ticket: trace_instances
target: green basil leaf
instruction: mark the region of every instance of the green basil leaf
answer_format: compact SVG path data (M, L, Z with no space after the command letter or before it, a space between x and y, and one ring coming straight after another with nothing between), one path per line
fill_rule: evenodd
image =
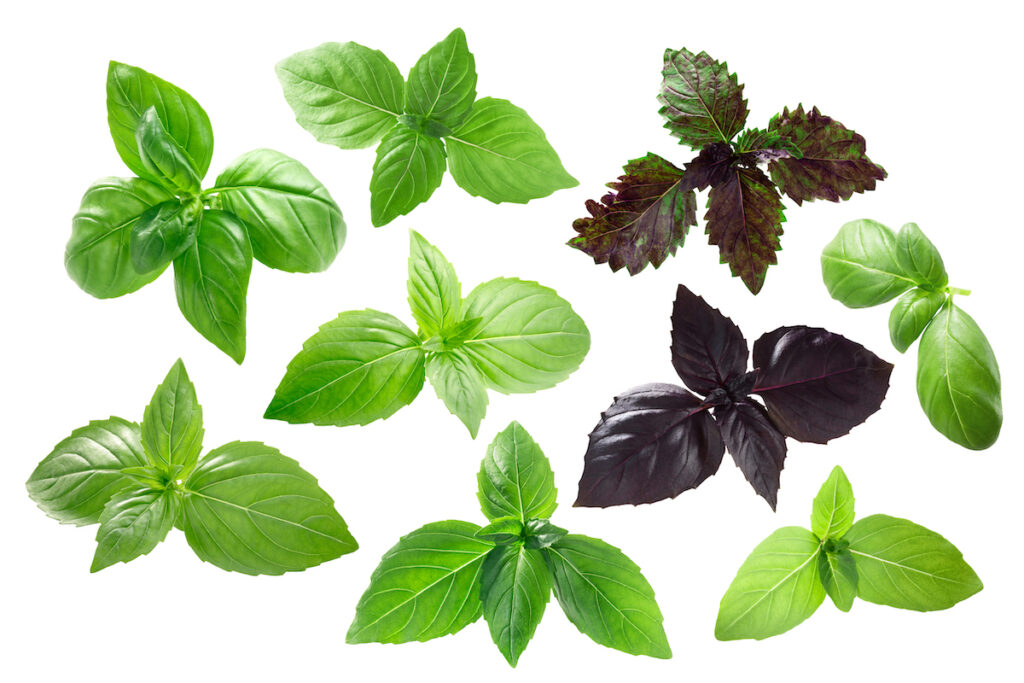
M534 549L542 549L550 546L559 541L567 535L568 531L551 523L546 519L530 519L525 526L525 539L524 543L527 548Z
M418 337L394 316L371 310L345 312L324 325L304 343L303 348L292 360L264 416L289 422L339 426L368 423L391 415L416 397L423 385L425 355Z
M731 640L747 638L761 639L780 634L796 626L813 614L823 601L826 593L820 579L817 558L820 551L820 541L808 530L796 526L780 528L759 544L743 564L722 599L715 629L715 637L720 640Z
M859 581L856 563L852 554L846 548L833 552L820 552L818 556L818 569L822 584L835 605L840 611L848 612L851 608L857 593L858 581Z
M196 229L202 208L201 204L189 202L184 204L175 198L150 208L141 215L129 234L128 249L134 269L139 273L146 273L156 270L161 273L165 267L185 251L195 240Z
M663 617L657 604L653 590L642 574L640 568L616 548L600 540L574 534L567 536L543 551L552 576L555 594L569 620L583 633L599 644L629 653L666 659L671 657L671 650L662 626Z
M187 153L166 130L155 107L150 106L140 117L135 132L139 156L143 165L151 175L172 192L197 193L201 188L201 179L194 163Z
M457 184L473 196L480 196L495 203L508 202L523 203L549 195L558 190L577 186L579 182L566 172L542 130L523 110L507 101L493 98L482 98L474 103L470 117L446 139L450 171Z
M524 524L532 518L549 518L556 508L556 490L550 463L538 445L518 422L513 421L506 429L498 434L489 446L478 476L478 497L483 513L491 520L509 516L518 518Z
M159 490L146 487L134 487L118 493L108 501L100 518L100 525L96 536L97 546L90 572L96 572L119 562L128 562L153 550L166 536L173 526L179 510L180 501L175 493L169 489Z
M481 421L485 415L488 402L485 384L479 372L467 355L458 349L453 351L430 354L426 360L426 374L438 397L444 402L450 413L458 417L470 432L472 438L476 439Z
M134 484L133 480L123 473L123 469L144 466L147 462L141 442L139 425L116 417L103 420L92 421L87 426L74 430L70 436L58 443L33 471L26 484L29 495L44 513L62 523L80 526L97 523L107 501L115 494Z
M458 324L462 298L460 285L453 267L440 251L417 232L410 230L410 253L408 265L408 299L412 314L419 327L421 334L427 337L454 330Z
M172 198L167 191L155 183L139 178L106 178L95 183L87 190L72 223L72 234L65 251L65 266L70 277L83 290L96 298L113 298L133 292L157 278L162 273L160 269L144 273L137 272L132 263L129 246L130 236L133 228L147 210Z
M873 515L858 521L846 535L858 572L858 597L870 602L905 609L928 611L946 609L980 591L984 585L973 570L963 559L961 552L941 535L907 520L883 515Z
M206 193L216 193L219 207L232 213L247 226L255 258L269 267L290 272L320 272L330 266L344 242L346 227L340 210L322 183L301 163L281 153L267 149L259 149L247 153L234 161L217 179L217 185Z
M195 389L187 374L182 360L178 358L163 381L158 387L145 411L141 429L142 442L146 454L152 464L165 471L177 465L182 465L182 475L187 476L196 464L202 450L203 428L202 409L198 402Z
M288 571L300 571L354 551L358 546L328 494L322 490L313 476L275 449L258 442L236 442L215 449L205 456L184 484L182 526L189 544L200 558L223 569L252 575L261 574L278 575Z
M823 279L831 296L845 305L854 308L870 307L890 300L917 284L908 272L903 271L897 258L897 240L889 228L873 220L864 219L845 223L834 239L826 245L822 253L821 260Z
M468 47L465 34L461 28L456 28L448 36L425 53L410 70L406 91L404 112L441 123L451 129L458 127L469 114L476 98L476 85L477 77L474 58Z
M945 287L948 283L948 277L941 256L936 248L915 223L907 223L901 227L896 238L896 257L901 269L919 284L937 289Z
M503 393L525 393L550 388L565 379L578 368L590 347L590 335L584 323L567 302L554 291L535 282L509 278L497 278L476 287L463 302L463 319L481 318L480 327L473 336L465 341L463 346L483 375L489 387Z
M855 514L852 486L841 467L836 466L822 486L813 503L811 522L812 531L820 539L839 539L847 532L854 522Z
M542 554L537 550L529 549L520 544L496 547L488 553L483 564L481 598L484 617L488 624L492 639L509 664L514 667L533 635L542 618L551 593L551 578Z
M385 135L376 151L376 158L370 183L371 201L371 222L376 228L385 225L398 216L408 214L421 203L427 201L442 181L446 167L446 156L444 144L439 138L427 136L402 125L395 127Z
M174 261L175 291L179 308L184 316L197 331L240 364L244 360L246 349L246 298L253 257L252 250L245 228L233 215L222 211L208 210L202 213L194 242Z
M364 148L379 140L394 124L402 109L405 85L398 68L382 53L352 42L342 44L330 43L292 55L277 64L276 71L286 99L295 114L297 122L321 142L347 149Z
M139 121L147 110L153 107L168 134L187 153L200 179L205 176L211 161L214 143L212 128L207 114L193 97L181 89L139 68L112 61L109 66L106 88L109 128L118 153L127 166L140 177L153 177L140 156L136 133Z
M917 390L921 405L933 426L949 439L967 448L981 450L989 447L997 440L1002 424L1001 379L997 361L991 346L976 322L949 299L925 330L918 349Z
M901 296L891 311L889 319L889 332L891 341L894 347L902 353L906 351L922 333L946 300L946 296L943 292L931 291L919 288L914 288Z
M524 525L518 517L503 517L493 521L479 530L476 534L477 537L491 542L497 545L507 545L511 543L518 543L522 540Z
M427 640L454 633L477 620L481 615L481 571L485 556L495 546L476 537L478 525L459 521L444 521L428 524L405 536L385 554L371 577L369 586L358 603L355 617L346 636L347 643L364 643L369 642L398 643Z

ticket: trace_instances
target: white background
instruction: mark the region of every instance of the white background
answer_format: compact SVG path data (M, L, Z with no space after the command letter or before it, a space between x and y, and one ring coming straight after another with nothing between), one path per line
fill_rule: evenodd
M955 12L935 3L590 3L290 2L280 3L18 3L6 8L2 31L3 353L2 574L0 676L8 681L263 680L629 680L935 680L1011 678L1020 648L1021 474L1019 297L1021 269L1020 16L1008 3L957 3ZM79 199L93 179L126 174L107 132L104 84L108 58L142 66L190 91L210 114L217 142L208 183L237 155L267 146L301 159L329 188L349 223L347 244L328 273L296 276L254 264L249 292L248 357L241 368L194 332L177 311L170 273L135 294L104 302L85 295L65 274L61 257ZM675 381L668 350L670 302L682 281L732 317L751 339L784 323L823 326L860 342L896 365L887 401L864 425L826 447L791 442L775 515L726 458L718 475L672 502L604 510L571 508L589 432L614 394L648 381ZM302 574L255 578L228 573L197 560L178 531L146 558L89 575L95 528L62 527L36 509L22 485L38 461L77 426L112 414L135 420L177 357L184 357L205 411L207 448L235 439L264 440L300 461L335 499L362 549ZM496 651L482 620L456 635L423 644L347 646L343 638L373 567L399 536L431 520L480 520L474 478L488 441L513 418L523 422L551 459L560 491L555 523L618 545L639 564L657 592L675 659L637 658L593 644L567 621L554 599L515 673ZM685 46L724 59L746 85L751 125L763 126L782 106L814 105L867 137L869 155L891 174L876 190L843 203L787 204L783 250L756 299L729 273L698 227L665 266L630 279L563 245L587 198L598 198L625 162L652 150L681 165L692 155L662 128L656 97L664 48ZM495 396L476 442L429 389L391 419L364 427L291 426L261 418L288 361L318 326L344 310L373 307L410 321L405 294L407 231L412 226L441 248L455 265L466 289L501 274L534 279L557 289L586 321L594 338L590 355L568 382L535 395ZM370 227L368 186L374 151L343 151L318 143L295 123L272 71L277 60L322 42L353 40L384 51L403 71L455 26L464 27L477 62L479 95L507 98L526 109L542 127L581 186L526 205L497 205L466 195L448 177L428 203L380 230ZM749 550L779 525L807 524L811 499L834 464L842 464L854 486L859 514L890 513L938 530L959 547L986 584L983 592L945 612L921 614L859 603L846 615L827 602L806 624L771 640L719 643L712 635L719 600ZM898 227L915 220L942 251L952 284L975 292L960 302L985 330L1002 365L1006 424L997 446L979 454L961 449L934 432L918 406L914 385L916 347L902 358L887 340L888 306L854 312L829 299L820 277L818 254L843 223L864 216Z

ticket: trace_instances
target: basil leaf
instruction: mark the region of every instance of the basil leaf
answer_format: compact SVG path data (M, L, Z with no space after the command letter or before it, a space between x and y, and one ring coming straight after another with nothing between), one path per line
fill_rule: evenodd
M549 195L558 190L577 186L578 181L566 172L542 130L522 109L505 100L490 98L481 98L474 103L469 118L446 139L450 171L457 184L473 196L480 196L494 203L508 202L523 203Z
M532 518L549 518L556 508L556 491L550 463L538 445L518 422L513 421L507 428L498 434L489 446L478 475L478 497L483 513L492 520L504 517L516 517L524 524Z
M780 634L798 625L811 615L824 600L826 593L820 579L817 558L820 551L819 540L809 531L799 527L784 527L776 531L758 545L743 564L722 599L715 629L715 637L720 640L732 640L748 638L761 639Z
M752 401L741 401L717 406L714 411L714 417L721 431L721 436L735 463L757 494L763 497L774 511L777 503L777 493L780 486L781 472L784 466L787 450L784 434L775 426L763 407Z
M319 141L346 149L355 149L369 146L381 138L393 125L402 108L405 85L398 68L382 53L352 42L342 44L330 43L292 55L277 64L276 71L286 99L295 114L297 122Z
M44 513L62 523L80 526L97 523L107 501L115 494L133 485L133 481L123 473L123 469L144 466L146 462L138 424L115 417L104 420L91 421L87 426L74 430L70 436L58 443L33 471L26 484L29 495Z
M724 388L727 380L746 371L749 354L745 338L734 322L683 285L678 285L672 312L672 363L677 373L690 390L706 395L718 388Z
M356 608L356 614L345 639L349 644L370 642L397 643L428 640L453 633L476 621L481 615L481 572L485 556L495 546L475 537L478 525L458 521L445 521L428 524L405 536L383 556Z
M569 304L554 291L535 282L509 278L498 278L479 285L467 296L463 304L463 319L481 318L480 329L462 345L484 377L490 387L502 393L521 393L550 388L565 379L578 368L590 347L590 335L585 325Z
M252 264L252 249L245 228L231 213L215 210L207 210L202 213L194 242L174 261L175 291L179 308L184 316L197 331L240 364L244 360L246 349L246 296Z
M855 516L854 504L855 500L851 485L841 467L836 466L820 489L813 502L811 518L811 527L814 534L821 539L841 539L853 524Z
M565 614L578 629L597 643L632 654L666 659L672 656L662 625L663 618L655 599L654 592L642 574L640 568L616 548L598 539L572 534L565 537L543 551L552 576L555 594Z
M496 545L508 545L512 543L521 543L524 529L524 523L517 517L502 517L493 521L478 531L475 535L479 538L493 543Z
M166 536L173 526L179 510L180 501L172 490L133 487L119 492L107 502L99 521L100 525L96 538L98 544L90 571L94 573L118 562L128 562L153 550Z
M729 142L744 126L748 113L746 102L743 98L743 86L739 84L735 74L730 74L726 63L714 61L706 52L695 54L684 48L677 50L665 50L662 86L658 101L663 105L659 112L666 120L665 127L684 144L696 149L713 142Z
M959 550L939 534L906 520L883 515L873 515L857 521L844 538L849 542L849 551L854 557L859 577L858 596L870 602L899 608L926 611L946 609L980 591L983 583L963 558Z
M394 316L371 310L345 312L324 325L304 343L303 348L292 360L265 413L265 417L295 423L329 424L338 426L364 424L387 417L412 401L422 388L424 377L424 352L417 336Z
M150 107L140 117L135 132L139 156L143 165L151 175L172 192L196 193L201 189L201 179L192 160L185 151L166 130L155 107Z
M476 84L475 59L468 49L465 33L461 28L455 28L448 36L425 53L410 70L405 97L405 112L438 122L453 130L468 116L476 97Z
M438 396L453 415L457 416L470 432L472 438L476 439L481 421L485 415L488 402L486 387L480 374L467 355L460 350L429 354L425 366L426 375Z
M901 269L905 272L920 285L937 289L944 288L948 283L948 277L941 256L933 243L929 240L915 223L907 223L901 227L896 238L896 257Z
M821 551L818 556L818 567L821 581L827 593L837 608L847 613L851 608L857 593L859 578L856 564L853 555L845 548L834 552Z
M200 179L206 175L211 161L214 141L210 121L206 113L194 98L183 90L137 67L110 61L106 86L109 128L117 151L124 162L135 174L156 180L140 156L136 130L145 112L152 107L169 136L182 148L193 163L197 175Z
M378 146L370 184L371 200L371 222L376 228L385 225L398 216L410 213L416 206L426 201L441 184L446 167L446 156L444 144L440 139L422 134L402 125L397 125L386 134Z
M526 523L524 532L525 536L524 543L525 547L531 549L542 549L550 546L559 541L567 535L568 531L551 523L546 519L531 519Z
M147 210L172 198L168 192L155 183L139 178L106 178L95 183L87 190L72 223L72 234L65 251L65 266L70 277L80 288L96 298L114 298L133 292L157 278L162 273L161 268L141 274L134 268L130 255L129 242L132 229Z
M252 575L261 574L278 575L288 571L300 571L354 551L358 546L327 493L320 488L315 478L277 450L261 443L236 441L212 450L199 464L184 485L182 524L188 543L200 558L223 569Z
M891 230L880 223L866 218L844 224L834 239L827 244L822 253L821 260L823 279L831 296L850 308L870 307L891 300L916 284L910 275L902 269L897 258L896 240Z
M290 272L320 272L330 266L344 242L346 227L340 210L323 185L298 161L273 150L259 149L247 153L235 160L217 179L216 186L205 193L218 195L215 208L221 208L233 214L247 226L255 258L269 267Z
M551 578L541 552L517 544L494 548L487 555L482 568L481 599L484 617L488 624L492 639L509 664L515 667L541 620L551 592Z
M194 242L202 205L190 202L186 203L173 199L152 207L144 212L135 223L129 235L128 249L134 269L139 273L146 273L156 270L159 274Z
M156 390L145 412L141 428L141 439L146 455L151 463L165 471L177 465L182 465L182 476L187 476L195 466L202 450L203 426L202 409L198 402L194 386L188 376L182 361L178 359Z
M453 267L439 250L415 231L410 231L410 252L408 266L408 299L412 314L419 327L421 334L428 337L450 331L458 324L461 305L461 287Z
M981 450L989 447L997 440L1002 424L1001 381L998 365L992 348L976 322L949 299L925 330L918 349L917 392L923 409L935 429L953 441L967 448Z
M919 337L938 311L946 301L946 296L943 292L931 291L919 288L914 288L901 296L891 311L889 319L889 332L891 341L894 347L903 354Z

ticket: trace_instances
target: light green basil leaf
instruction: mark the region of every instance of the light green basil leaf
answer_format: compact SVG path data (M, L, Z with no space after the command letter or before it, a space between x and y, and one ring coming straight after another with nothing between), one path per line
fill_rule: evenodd
M857 594L858 576L856 564L852 554L844 547L834 552L821 551L818 556L818 566L821 582L829 596L838 609L845 612L850 610Z
M286 99L294 112L298 123L321 142L347 149L364 148L379 140L394 124L402 109L404 93L404 81L397 67L382 53L352 42L342 44L329 43L292 55L277 64L276 71Z
M87 426L74 430L70 436L62 441L40 462L26 483L29 496L47 515L63 523L81 526L98 522L105 505L112 496L135 483L123 473L123 469L143 466L147 463L140 437L140 430L138 424L114 417L104 420L91 421Z
M525 526L525 539L524 543L527 548L534 549L542 549L550 546L564 538L569 533L566 529L556 526L546 519L530 519Z
M949 299L925 330L918 349L917 390L921 405L933 426L949 439L967 448L981 450L989 447L997 440L1002 424L1001 379L997 361L991 346L976 322Z
M160 490L144 487L134 487L120 492L108 501L100 518L100 525L96 536L97 546L90 572L96 572L119 562L128 562L153 550L166 536L173 526L179 510L180 502L176 494L169 489Z
M427 337L454 330L458 324L461 305L461 287L453 267L440 251L417 232L410 230L410 253L408 265L408 300L413 316L419 327L421 334Z
M901 296L891 311L889 319L889 332L891 341L894 347L902 353L906 351L922 333L946 300L946 296L943 292L931 291L919 288L914 288Z
M446 139L450 170L457 184L472 195L483 197L495 203L508 202L523 203L549 195L558 190L577 186L579 182L566 172L542 130L523 110L507 101L493 98L482 98L474 103L470 117Z
M229 211L247 226L255 258L269 267L290 272L320 272L330 266L344 242L346 227L340 210L324 186L298 161L273 150L259 149L247 153L234 161L217 179L217 185L206 194L217 194L217 207Z
M844 224L834 239L825 246L821 258L822 274L826 286L831 296L845 305L854 308L870 307L890 300L917 284L911 276L901 268L897 259L897 246L895 237L889 228L873 220L863 219Z
M444 402L450 413L458 417L470 432L472 438L476 439L481 421L485 415L488 402L486 387L478 370L465 353L457 349L453 351L429 354L426 361L426 374L438 397Z
M458 127L469 114L476 97L476 85L477 77L474 58L468 47L465 34L461 28L456 28L448 36L425 53L410 70L406 90L404 111L408 114L419 115L429 120L436 121L451 129Z
M584 323L567 302L553 290L534 282L510 278L498 278L477 286L463 302L463 319L481 318L480 326L473 336L464 342L464 347L491 388L503 393L524 393L550 388L565 379L578 368L590 347L590 335Z
M497 545L507 545L511 543L518 543L522 540L524 525L518 517L503 517L493 521L479 530L476 534L477 537L491 542Z
M477 620L481 615L481 571L485 556L494 547L492 543L476 538L478 525L459 521L444 521L428 524L405 536L385 554L371 577L369 586L358 603L355 617L345 638L348 643L398 643L427 640L454 633Z
M132 264L129 245L131 230L148 209L173 198L167 191L155 183L139 178L106 178L92 185L86 192L72 223L72 234L65 251L65 266L70 277L80 288L96 298L112 298L133 292L157 278L163 270L158 269L140 274Z
M653 590L642 574L640 568L616 548L602 541L579 535L568 535L543 551L552 576L555 594L565 614L578 629L597 643L632 654L666 659L671 657L671 650L662 626L663 617L657 604Z
M906 273L919 284L937 289L945 287L948 283L948 277L941 256L936 248L915 223L907 223L901 227L896 238L896 257L901 270Z
M488 553L483 564L481 597L484 617L488 624L492 639L509 664L514 667L533 635L542 618L551 593L551 578L543 556L538 550L529 549L520 544L496 547Z
M174 139L164 127L155 107L149 107L139 119L135 133L140 160L150 174L172 192L197 193L201 188L201 179L194 163L187 153Z
M161 273L165 267L185 251L193 243L202 207L201 203L188 202L184 204L175 198L152 207L143 213L135 223L129 235L128 249L133 266L138 273L147 273L158 269Z
M549 518L556 508L556 490L550 463L538 445L518 422L513 421L506 429L498 434L489 446L478 476L478 497L483 513L491 520L509 516L518 518L524 524L532 518Z
M202 214L196 236L191 245L174 261L175 291L179 308L184 316L197 331L240 364L244 360L246 349L246 298L253 257L249 239L244 227L233 215L223 211L207 210Z
M182 465L182 475L187 476L195 465L202 450L203 426L202 409L198 402L195 389L188 376L182 361L178 358L163 381L157 388L145 411L141 429L142 442L145 452L152 464L165 471L177 465Z
M812 532L820 539L840 539L852 526L855 516L854 504L855 500L850 482L841 467L836 466L819 491L813 502L811 521Z
M183 486L182 526L189 544L200 558L223 569L252 575L261 574L277 575L290 571L300 571L354 551L358 546L328 494L322 490L313 476L275 449L258 442L236 442L212 450L200 463Z
M826 592L820 579L817 558L820 548L819 540L808 530L794 526L780 528L759 544L743 564L722 599L715 629L715 637L720 640L732 640L748 638L762 639L786 632L811 616L824 600Z
M403 125L397 126L385 135L378 146L370 184L371 200L371 222L376 228L385 225L398 216L408 214L421 203L426 201L441 184L446 167L445 146L440 139L421 134Z
M907 520L883 515L873 515L858 521L844 538L849 542L849 550L854 557L858 573L858 597L870 602L905 609L928 611L946 609L980 591L983 586L981 580L963 559L961 552L941 535Z
M117 151L127 166L140 177L153 176L140 157L136 134L139 120L148 109L153 107L167 132L186 153L191 160L200 179L205 176L211 161L214 143L212 128L207 114L191 95L179 88L139 68L112 61L109 66L106 88L107 96L108 123Z
M346 312L320 327L319 331L305 342L302 350L292 360L264 416L289 422L340 426L367 423L388 417L415 398L424 382L424 355L419 338L394 316L371 310Z

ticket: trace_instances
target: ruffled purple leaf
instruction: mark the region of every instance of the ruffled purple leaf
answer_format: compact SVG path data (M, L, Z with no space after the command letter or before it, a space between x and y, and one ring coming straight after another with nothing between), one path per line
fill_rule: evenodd
M706 396L717 388L724 388L727 380L734 375L746 372L748 360L748 346L742 333L732 320L683 285L678 285L672 315L672 363L678 375L690 390Z
M763 407L754 401L741 401L716 407L714 413L725 444L737 465L756 492L765 499L774 511L776 507L781 472L783 468L787 450L784 436L772 423Z

